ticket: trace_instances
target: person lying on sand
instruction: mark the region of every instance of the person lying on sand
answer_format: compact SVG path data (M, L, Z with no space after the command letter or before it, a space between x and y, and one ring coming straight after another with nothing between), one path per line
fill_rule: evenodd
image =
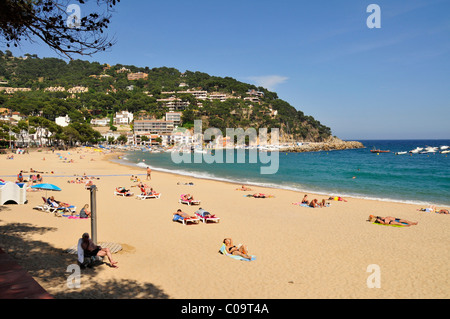
M449 211L446 209L437 210L436 206L434 205L432 205L428 208L422 208L418 209L418 211L427 212L442 214L449 214Z
M413 222L406 220L398 218L387 216L389 217L382 217L378 216L370 215L368 221L373 222L371 223L376 223L388 225L395 225L406 226L408 227L412 225L416 225L419 223L417 222Z
M225 245L226 252L229 254L236 255L238 255L244 258L251 260L251 256L248 255L248 253L247 249L244 245L240 244L237 246L234 245L231 238L225 238L223 242Z
M275 197L272 195L268 195L260 193L256 193L252 195L246 195L246 197L262 198L271 198Z
M329 197L328 201L329 200L342 201L347 202L347 200L345 200L345 199L341 197L336 196L334 197Z
M252 189L247 187L243 185L242 184L241 188L237 188L236 190L243 191L251 191Z

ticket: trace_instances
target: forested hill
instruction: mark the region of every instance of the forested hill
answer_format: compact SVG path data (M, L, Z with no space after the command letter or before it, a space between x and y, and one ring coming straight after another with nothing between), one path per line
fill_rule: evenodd
M76 60L68 62L55 58L42 58L29 54L19 58L15 57L8 51L4 52L0 51L0 87L27 88L32 90L9 93L0 93L0 108L7 108L27 116L41 116L53 121L56 117L68 115L73 122L88 123L94 117L105 117L118 111L125 110L135 113L142 111L157 118L162 118L169 109L162 100L174 97L190 104L183 112L183 125L188 126L196 119L202 119L205 127L217 127L223 131L227 128L280 128L282 137L286 140L322 141L331 137L331 130L312 117L306 115L278 97L276 93L261 87L241 82L229 77L219 77L196 71L182 72L174 68L165 67L153 68L117 64L112 66L95 62ZM207 91L208 99L201 99L191 94L186 94L188 90ZM146 78L134 80L127 77L131 74L139 72L147 74ZM70 91L75 87L87 88L87 92L82 93ZM226 99L218 99L219 94L225 95Z

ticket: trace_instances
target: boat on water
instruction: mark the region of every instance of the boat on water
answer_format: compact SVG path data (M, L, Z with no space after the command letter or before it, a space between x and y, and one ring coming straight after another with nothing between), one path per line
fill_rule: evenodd
M423 151L423 148L418 147L415 149L410 151L409 153L416 154L417 154L422 151Z
M446 150L439 152L442 154L446 154L450 153L450 150Z
M395 155L403 155L409 153L405 151L401 151L403 152L396 152Z
M373 153L390 153L390 150L385 150L375 149L375 148L370 151Z

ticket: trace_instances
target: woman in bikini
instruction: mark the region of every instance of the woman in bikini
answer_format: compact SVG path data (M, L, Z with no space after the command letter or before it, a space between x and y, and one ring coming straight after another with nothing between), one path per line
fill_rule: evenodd
M387 217L383 217L370 215L369 217L369 221L381 224L390 225L395 225L406 226L408 227L412 225L416 225L419 223L417 222L413 222L406 220L389 216Z
M230 238L225 238L223 242L225 245L226 252L229 254L236 255L238 255L244 258L249 259L251 260L251 256L248 255L248 252L245 246L240 244L240 245L237 246L233 245L232 239Z

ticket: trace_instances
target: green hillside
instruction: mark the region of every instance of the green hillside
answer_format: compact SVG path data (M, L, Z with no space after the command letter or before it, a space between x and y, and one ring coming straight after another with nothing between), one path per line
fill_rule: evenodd
M225 128L280 128L282 138L287 140L322 141L331 136L331 130L312 117L306 115L292 106L287 102L278 98L277 94L264 88L238 81L230 77L219 77L196 71L182 72L174 68L164 67L154 68L119 65L109 66L94 62L75 60L68 62L55 58L40 58L35 55L27 55L21 58L13 57L9 51L0 52L0 86L16 88L31 88L29 92L17 92L13 94L0 94L0 107L19 112L27 116L39 116L51 121L60 116L69 115L72 121L82 124L89 123L93 117L105 117L121 110L127 110L134 113L145 111L150 116L161 118L169 110L160 99L175 97L184 102L189 102L189 106L183 111L183 125L189 127L195 119L201 119L205 122L204 128L215 127L225 131ZM227 99L222 101L196 98L192 94L180 93L189 90L206 91L210 94L227 94ZM142 72L148 74L148 78L136 80L128 80L128 73ZM69 89L78 86L89 88L86 93L68 93ZM53 87L65 88L57 92L47 92ZM248 94L252 89L255 94Z

